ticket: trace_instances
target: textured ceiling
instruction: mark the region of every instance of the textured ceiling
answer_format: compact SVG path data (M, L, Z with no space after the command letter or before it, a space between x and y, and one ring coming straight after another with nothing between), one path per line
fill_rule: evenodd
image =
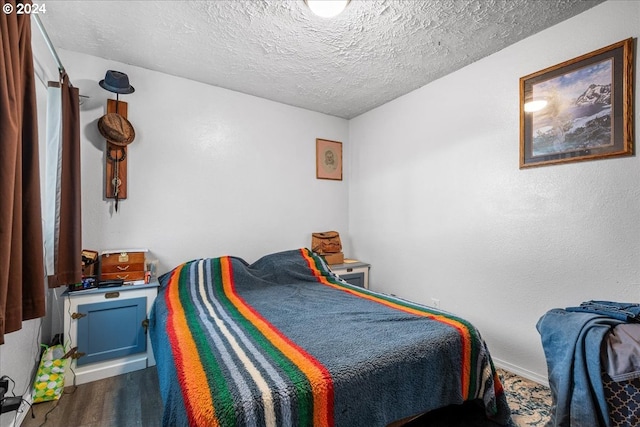
M351 118L396 98L535 33L584 11L603 1L565 0L441 0L437 1L353 0L342 14L332 19L319 18L312 14L302 0L204 1L68 1L48 0L46 12L41 19L55 46L166 73L344 118Z

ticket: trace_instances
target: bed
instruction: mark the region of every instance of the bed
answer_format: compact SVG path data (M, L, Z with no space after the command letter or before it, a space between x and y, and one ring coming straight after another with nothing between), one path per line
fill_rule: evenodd
M482 404L487 418L500 425L508 425L510 414L503 391L486 346L477 330L468 322L458 317L400 299L347 284L332 273L322 259L305 248L267 255L250 265L238 257L200 259L185 263L160 277L160 289L150 315L150 336L156 361L163 404L163 426L381 426L441 407L476 400Z

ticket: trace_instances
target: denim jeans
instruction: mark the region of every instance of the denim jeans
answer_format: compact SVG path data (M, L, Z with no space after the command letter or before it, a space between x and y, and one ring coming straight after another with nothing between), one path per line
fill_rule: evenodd
M566 311L575 312L584 312L598 314L621 320L627 322L640 322L640 304L630 303L624 303L608 301L595 301L582 302L579 307L570 307L566 308Z

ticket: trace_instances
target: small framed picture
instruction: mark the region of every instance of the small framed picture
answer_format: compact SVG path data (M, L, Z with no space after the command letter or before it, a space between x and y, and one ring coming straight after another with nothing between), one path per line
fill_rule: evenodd
M632 155L634 142L633 107L633 50L634 39L630 38L521 78L520 83L520 168Z
M316 139L316 177L319 179L342 180L342 143L340 142L321 139Z

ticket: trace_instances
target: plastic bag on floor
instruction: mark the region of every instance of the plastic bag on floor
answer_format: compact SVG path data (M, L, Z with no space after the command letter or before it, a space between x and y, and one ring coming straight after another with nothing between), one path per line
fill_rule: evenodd
M64 388L65 357L65 352L62 345L55 345L46 347L42 355L38 370L35 377L33 388L33 402L36 403L54 400L58 400L61 396Z

